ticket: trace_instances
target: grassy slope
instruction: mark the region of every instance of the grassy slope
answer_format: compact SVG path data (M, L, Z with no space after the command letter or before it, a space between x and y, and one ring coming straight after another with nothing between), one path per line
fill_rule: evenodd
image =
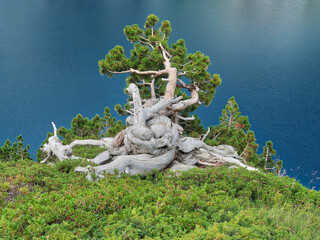
M135 239L139 238L152 239L320 239L320 193L305 188L293 179L239 169L216 168L196 169L183 173L178 177L172 173L162 173L156 172L145 177L131 177L124 175L120 178L110 175L96 183L88 182L83 175L73 172L74 168L79 165L86 166L86 161L67 161L51 166L24 161L8 163L0 163L0 238L7 239L92 239Z

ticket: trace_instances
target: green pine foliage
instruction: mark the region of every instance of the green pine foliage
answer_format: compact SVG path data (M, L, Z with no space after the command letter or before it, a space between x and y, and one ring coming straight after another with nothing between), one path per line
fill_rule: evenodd
M275 162L274 158L276 155L276 150L273 149L273 144L271 141L267 141L265 146L263 148L263 152L260 156L261 165L267 170L270 170L275 172L278 173L280 172L282 168L282 164L283 164L281 160L277 160L279 161Z
M91 120L87 118L83 118L81 114L79 114L72 120L70 129L65 128L63 126L59 128L58 133L63 139L63 144L70 144L73 140L78 139L100 139L104 137L113 137L119 132L125 128L125 125L123 125L121 120L116 121L115 117L111 116L110 110L107 106L104 110L104 117L100 117L98 114L93 118Z
M124 27L124 33L129 41L134 44L133 48L130 52L130 56L127 58L123 47L118 45L109 51L105 58L99 61L99 70L102 75L106 75L111 78L113 74L122 72L129 73L130 68L140 71L158 71L164 69L164 58L161 53L161 49L158 43L161 43L166 50L171 56L171 66L176 68L178 73L181 72L185 73L186 82L191 86L194 82L199 88L199 101L203 102L206 106L210 105L215 93L215 89L221 84L221 80L218 74L211 75L207 70L211 63L209 57L198 51L194 54L188 53L183 39L179 39L176 43L172 43L169 47L169 37L172 31L170 21L166 20L161 22L160 27L155 27L160 19L156 16L152 14L147 17L143 30L136 24ZM136 73L130 73L126 80L127 86L131 83L135 83L139 86L140 94L142 99L149 99L151 96L149 86L141 83L150 83L154 78L155 82L155 88L157 96L163 96L166 86L166 82L161 79L167 76L153 76L149 74L140 75ZM120 115L126 115L131 107L129 103L132 100L129 96L128 101L122 108L119 103L115 108ZM183 96L183 100L191 97L182 91L178 83L175 94L177 96ZM194 111L200 105L195 105L183 111L187 113Z
M234 97L231 97L228 102L225 109L222 110L222 115L220 118L220 124L217 126L211 126L206 142L207 144L216 146L218 145L225 144L233 146L237 151L240 156L250 163L254 164L257 157L258 144L256 142L254 132L250 130L251 125L247 116L242 116Z
M307 189L293 179L286 177L281 178L269 173L254 172L243 169L230 169L223 167L196 169L177 175L171 172L155 172L144 177L123 175L119 178L109 174L98 182L88 182L84 175L72 171L77 166L87 166L87 162L79 160L66 160L53 166L24 161L0 162L0 239L291 239L319 239L320 211L320 192Z
M29 145L25 146L23 142L24 140L20 134L17 138L17 141L12 144L8 138L2 147L0 147L0 161L6 161L8 162L20 160L32 160L32 159L29 154L28 151L30 147Z
M86 117L84 119L80 113L71 121L71 127L72 128L68 129L62 126L59 128L58 133L63 139L63 144L70 144L73 140L80 139L100 139L104 137L113 137L119 132L125 128L125 125L123 125L121 120L116 121L115 117L111 116L110 110L107 106L104 110L104 117L100 117L98 114L93 118L91 120Z
M83 118L81 114L78 114L71 122L71 127L72 128L68 129L64 127L63 126L59 128L58 133L59 135L63 137L63 144L70 144L73 140L78 139L98 139L100 138L103 127L103 119L98 115L97 115L93 118L91 120L87 118Z
M84 159L92 159L94 158L100 153L107 150L107 148L102 148L98 146L75 146L73 149L73 154L78 157L80 157Z
M100 117L98 114L90 120L90 119L79 114L74 118L72 120L70 129L61 126L58 131L58 135L63 139L62 143L66 145L77 139L100 139L106 137L114 137L118 133L124 129L125 127L121 120L116 121L116 118L111 116L110 110L107 106L104 110L104 117ZM99 153L105 150L104 148L99 149L96 147L82 146L78 146L73 149L75 155L81 157L90 159L95 157ZM46 156L41 150L44 144L48 142L49 137L53 136L53 133L48 132L46 140L45 139L37 152L37 161L39 162L43 160Z
M225 144L233 146L241 157L250 164L261 169L279 174L282 168L282 161L277 159L276 163L274 159L276 152L273 148L273 145L271 141L267 142L263 152L260 156L257 152L259 146L256 142L255 133L250 129L251 125L247 116L243 116L239 110L239 107L234 97L231 97L228 102L225 109L222 110L222 115L220 118L220 124L217 126L210 126L210 132L207 137L206 144L218 146L217 145Z
M110 110L107 106L104 110L104 116L103 120L104 124L104 131L103 136L106 137L113 137L115 136L126 127L124 124L123 125L121 120L119 120L117 122L116 118L111 116Z
M184 134L190 136L188 137L200 138L206 132L201 122L201 120L197 114L195 114L193 115L195 119L191 121L182 121L182 120L178 123L183 127L184 131ZM187 117L190 115L186 114L184 115Z

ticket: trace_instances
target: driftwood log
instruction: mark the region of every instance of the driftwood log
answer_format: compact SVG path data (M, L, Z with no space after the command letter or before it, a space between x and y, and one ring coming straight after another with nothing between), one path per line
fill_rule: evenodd
M79 159L72 152L73 147L81 145L105 147L107 150L99 154L93 159L88 159L88 161L99 165L94 167L77 167L74 171L88 173L88 178L92 179L90 174L95 173L98 178L103 178L103 173L106 172L114 173L116 168L120 173L125 172L131 175L140 174L144 174L155 169L162 170L169 168L173 170L187 170L196 167L215 166L227 163L239 167L243 167L249 170L256 170L256 169L244 163L243 159L239 156L231 146L224 145L216 147L212 147L205 144L202 139L196 139L182 135L183 128L175 121L170 120L168 112L174 109L180 109L185 105L188 100L180 101L182 98L166 97L159 99L153 99L151 104L149 101L142 105L138 87L134 84L130 84L127 90L131 94L133 101L133 115L130 115L126 120L127 127L114 138L103 138L100 140L75 140L69 145L63 145L57 134L57 130L53 122L54 134L44 146L42 150L47 153L47 157L41 163L46 162L51 156L55 156L61 161L68 159Z

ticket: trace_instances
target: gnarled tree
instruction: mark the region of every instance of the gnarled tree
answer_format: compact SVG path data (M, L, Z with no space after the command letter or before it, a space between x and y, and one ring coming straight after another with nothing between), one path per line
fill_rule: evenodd
M113 74L129 74L127 81L127 88L131 82L139 86L140 95L145 106L152 106L159 96L168 99L177 96L182 96L183 100L176 104L172 105L170 109L165 109L162 114L171 117L175 118L177 123L179 116L194 111L202 102L207 106L210 104L215 93L215 89L220 85L221 80L218 74L211 76L207 70L210 64L210 58L199 51L193 54L188 54L186 49L184 40L180 39L169 47L168 41L171 33L170 21L163 21L159 29L155 29L155 26L159 20L155 15L149 15L145 24L145 29L141 29L137 24L125 27L124 32L128 40L135 44L130 53L130 57L127 57L122 46L117 46L108 52L105 59L99 61L99 69L101 74L106 75L111 78ZM131 98L129 98L127 103L122 109L120 105L115 106L119 114L129 114L132 107L130 104ZM190 97L186 92L191 92Z
M242 163L241 157L236 154L232 147L228 146L211 147L204 143L205 136L201 139L192 138L183 135L183 123L195 119L188 114L202 104L209 105L217 87L221 82L219 75L215 74L211 76L207 71L210 64L210 59L199 51L193 54L187 54L184 40L180 39L169 47L168 38L171 33L170 21L163 21L159 29L154 28L159 20L155 15L149 15L143 30L136 24L125 27L124 32L128 40L135 44L133 50L131 50L130 57L126 56L122 46L117 46L110 51L103 60L98 61L100 73L109 77L115 74L128 74L126 91L129 95L128 102L124 107L116 104L116 110L121 114L129 115L126 120L126 128L113 138L105 138L101 140L77 140L66 146L58 145L59 140L56 133L45 147L53 147L59 156L65 152L67 156L58 159L75 158L72 154L72 148L77 145L94 145L107 147L107 151L100 154L90 161L103 165L93 168L98 177L103 177L102 172L112 172L116 169L132 174L139 174L156 169L160 170L170 167L174 169L187 169L197 166L217 165L223 163L230 163L253 170L255 169ZM76 171L89 172L89 168L77 168ZM51 142L55 146L50 146Z

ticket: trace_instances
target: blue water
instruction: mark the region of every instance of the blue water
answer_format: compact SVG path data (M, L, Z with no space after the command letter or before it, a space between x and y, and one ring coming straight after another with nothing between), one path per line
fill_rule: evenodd
M159 16L161 20L170 19L173 30L171 42L181 38L185 39L189 52L200 50L210 56L213 64L209 69L211 73L220 73L223 81L209 108L202 107L198 112L205 125L217 124L222 110L231 96L235 96L243 114L248 115L259 144L263 146L266 141L271 139L277 152L277 156L284 161L284 166L290 176L299 179L305 186L320 189L320 180L315 179L320 176L320 106L320 0L267 0L179 1L167 0L163 1L149 0L140 1L84 0L27 0L0 0L0 145L8 138L12 141L21 133L25 139L25 143L30 144L33 157L48 131L52 131L51 122L68 127L72 118L78 113L91 118L97 113L102 114L105 106L113 107L117 103L124 103L126 98L122 90L125 84L125 76L117 76L110 80L99 75L97 61L103 58L107 51L117 44L123 45L128 53L132 46L127 42L122 32L125 25L136 23L143 27L146 16L153 13Z

